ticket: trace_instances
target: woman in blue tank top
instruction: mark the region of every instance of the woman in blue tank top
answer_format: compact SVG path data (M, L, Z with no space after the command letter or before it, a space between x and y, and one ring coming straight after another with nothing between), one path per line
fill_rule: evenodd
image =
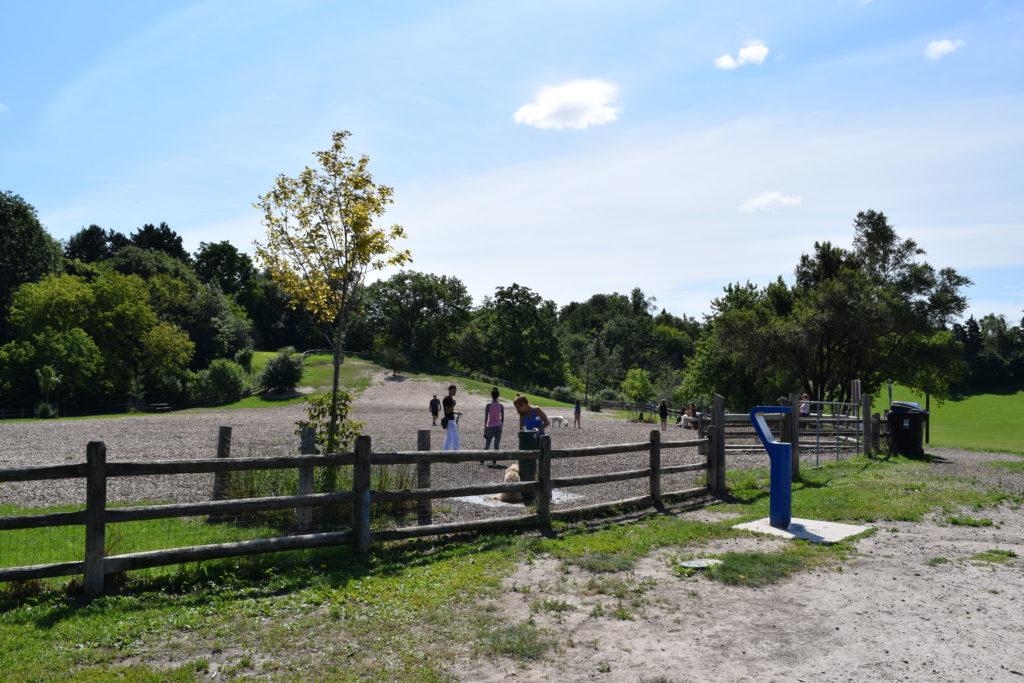
M514 400L513 404L522 418L523 430L537 430L539 435L544 435L544 430L551 424L545 413L539 408L530 405L528 399L524 396L519 396Z

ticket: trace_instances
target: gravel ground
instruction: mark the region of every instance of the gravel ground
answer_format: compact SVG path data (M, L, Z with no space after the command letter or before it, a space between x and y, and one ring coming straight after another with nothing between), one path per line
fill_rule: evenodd
M215 456L218 427L224 425L233 427L232 454L237 457L297 453L298 445L294 423L304 416L303 405L235 410L199 410L121 418L0 423L0 467L84 462L86 444L94 439L106 442L109 461L141 461L209 458ZM432 448L439 451L445 435L439 426L432 428L426 404L434 392L442 396L446 387L429 381L394 379L381 373L357 400L353 416L366 424L364 432L372 437L374 450L415 450L418 429L431 429ZM110 481L108 499L112 502L162 501L185 502L209 499L213 475L177 475L173 476L115 478ZM555 448L649 441L652 425L630 423L617 417L584 411L581 429L554 427L548 430ZM27 507L82 503L85 483L80 480L7 484L0 486L0 502ZM976 465L1000 456L968 451L930 449L951 476L970 476L1024 491L1024 475ZM647 453L554 460L551 471L555 477L644 468ZM554 504L556 508L620 499L646 494L646 479L573 488ZM465 463L457 465L434 465L432 477L435 488L503 481L504 465ZM457 393L462 448L482 448L485 397L461 391ZM437 521L522 513L522 506L506 504L487 505L459 500L435 500ZM730 470L767 466L767 458L756 450L748 454L728 453L727 458ZM703 472L664 476L663 492L696 487L703 481ZM665 465L701 462L697 448L663 449L662 460ZM515 410L508 404L502 451L516 449ZM661 437L665 441L693 439L696 433L671 424ZM571 418L571 408L548 408L546 413ZM804 467L814 464L814 454L803 452Z

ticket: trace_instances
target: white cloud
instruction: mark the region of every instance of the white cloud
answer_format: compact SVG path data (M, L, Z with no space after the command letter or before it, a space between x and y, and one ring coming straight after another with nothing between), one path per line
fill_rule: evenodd
M955 51L964 45L963 40L938 40L936 41L931 41L926 48L924 54L928 59L937 60Z
M515 122L543 129L575 129L582 130L594 125L600 125L616 121L621 110L615 103L619 88L613 83L594 79L572 81L558 86L548 86L541 88L533 102L522 106L512 115Z
M2 103L0 103L0 113L2 113L6 112L8 108Z
M744 201L739 207L739 211L750 213L762 211L774 211L781 208L796 206L801 205L801 198L797 196L788 196L775 191L761 193Z
M726 54L714 60L714 64L718 69L729 70L735 69L738 65L735 59L728 54Z
M770 51L768 47L761 41L751 41L738 51L736 59L727 53L714 60L714 65L718 68L724 70L732 70L740 66L747 64L763 64Z

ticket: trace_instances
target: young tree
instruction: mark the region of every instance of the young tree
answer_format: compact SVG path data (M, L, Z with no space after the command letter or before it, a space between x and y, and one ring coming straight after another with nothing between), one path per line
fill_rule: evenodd
M353 295L369 270L403 265L412 259L408 250L397 250L392 242L407 235L399 224L383 229L374 227L374 219L381 217L392 200L393 188L375 183L368 169L369 157L364 155L357 160L345 154L345 141L350 132L335 131L330 148L315 153L319 168L307 167L295 178L279 174L271 190L253 205L262 210L267 233L264 243L255 243L257 260L289 296L292 304L309 310L325 328L325 335L334 352L333 388L328 429L328 451L336 448L339 413L338 390L346 328L350 317Z

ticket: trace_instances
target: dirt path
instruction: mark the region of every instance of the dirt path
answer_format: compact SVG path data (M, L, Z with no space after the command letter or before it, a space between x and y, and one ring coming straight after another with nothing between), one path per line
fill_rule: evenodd
M1006 508L984 511L997 525L981 529L946 525L933 520L920 523L882 523L875 534L857 542L858 555L841 569L798 574L780 584L759 589L726 586L703 577L679 578L672 574L665 553L643 559L631 573L617 575L636 589L625 602L630 620L615 618L616 600L587 589L592 576L574 567L566 574L555 559L523 567L505 583L509 590L493 607L516 623L530 618L551 633L558 651L533 664L465 657L456 671L462 681L640 681L661 676L670 681L1024 681L1024 519L1020 510ZM702 549L707 554L735 550L770 550L781 542L753 536L713 543ZM973 555L991 549L1013 550L1019 555L1004 566L972 560ZM567 602L573 609L561 612L531 611L531 604L544 599ZM943 557L949 561L929 566L928 559ZM528 595L512 588L530 586Z

